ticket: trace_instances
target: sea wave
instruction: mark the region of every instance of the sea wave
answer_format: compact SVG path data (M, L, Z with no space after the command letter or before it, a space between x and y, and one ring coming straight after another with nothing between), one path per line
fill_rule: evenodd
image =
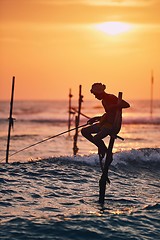
M160 148L143 148L139 149L133 149L124 151L116 152L113 155L113 160L111 164L111 166L116 167L122 167L126 166L129 167L129 166L137 168L140 167L148 167L160 169ZM88 155L84 155L68 156L64 156L54 157L33 159L27 162L15 162L10 164L24 164L28 163L33 164L36 162L40 162L43 164L51 164L55 163L67 165L76 164L80 166L81 165L99 166L99 159L98 154L92 154Z
M147 166L147 165L160 168L159 166L160 158L160 148L141 148L139 149L133 149L125 151L117 152L113 154L113 160L111 164L112 166L127 165L131 165L137 167L135 166L143 165ZM33 158L30 162L30 163L35 162L45 162L49 164L60 162L58 163L63 164L69 164L88 165L95 166L99 165L99 159L98 154L89 154L91 155L87 155L67 156L53 157L35 160Z
M113 154L113 161L111 165L113 166L120 165L136 165L134 166L141 165L145 165L146 167L146 164L154 166L159 166L160 160L160 148L142 148L140 149L133 149L125 151L117 152ZM84 164L96 166L98 164L99 166L99 158L97 154L90 154L92 155L84 156L86 155L80 156L80 155L73 157L72 156L64 157L63 156L56 159L56 160L73 162L77 163L78 162L82 164ZM55 159L55 158L51 158L47 160L50 161L54 161Z
M155 172L159 168L160 148L142 148L119 152L114 153L112 165L109 173L113 184L107 187L105 203L103 209L98 203L98 198L99 188L98 184L101 173L99 165L98 155L94 154L72 157L74 156L64 156L48 158L44 158L40 160L23 163L18 162L1 166L0 171L1 176L0 178L1 188L0 193L2 197L0 201L1 212L0 229L2 238L7 240L12 239L20 240L23 239L50 239L81 240L86 238L95 240L102 239L124 239L128 240L133 239L146 239L150 240L154 239L159 240L159 227L158 223L160 206L158 197L159 189L159 172ZM139 171L147 167L147 174ZM126 167L124 173L122 167ZM151 166L156 166L153 170Z
M130 149L132 150L118 152L114 154L114 165L121 163L126 164L128 164L133 163L137 165L138 164L159 164L160 160L160 148L141 148L139 149Z
M160 123L160 117L156 116L158 117L152 117L154 118L148 117L139 117L125 118L123 119L123 123L126 124L145 124L143 125L148 124L159 125Z
M45 124L50 125L50 124L54 125L65 124L67 125L68 121L68 117L66 114L66 117L58 118L60 117L54 118L30 118L24 119L26 118L20 119L13 119L15 120L14 122L15 124L22 123L27 124L25 123L36 124ZM144 124L160 125L160 117L158 116L152 118L150 117L140 117L136 116L138 117L124 117L123 120L123 124L141 124L146 125ZM6 124L8 121L9 120L5 118L1 118L0 121L1 124ZM83 117L81 118L81 122L87 122L88 119L87 119ZM74 125L74 119L72 119L71 123Z

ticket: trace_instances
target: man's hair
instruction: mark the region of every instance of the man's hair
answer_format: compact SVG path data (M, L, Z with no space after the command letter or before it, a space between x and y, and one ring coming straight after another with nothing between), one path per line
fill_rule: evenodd
M106 88L107 87L103 84L101 83L94 83L92 86L91 91L90 89L91 93L96 94L97 93L98 94L103 93Z

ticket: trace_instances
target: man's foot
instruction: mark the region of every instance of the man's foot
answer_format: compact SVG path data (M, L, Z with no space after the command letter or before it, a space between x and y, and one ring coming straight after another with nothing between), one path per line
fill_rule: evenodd
M103 159L104 158L106 153L107 153L107 149L108 150L106 146L105 145L102 149L102 147L98 147L98 154L101 159Z
M100 166L103 173L103 171L104 167L102 161L105 156L105 155L107 152L107 148L106 145L103 149L99 147L98 149L98 153L100 162Z

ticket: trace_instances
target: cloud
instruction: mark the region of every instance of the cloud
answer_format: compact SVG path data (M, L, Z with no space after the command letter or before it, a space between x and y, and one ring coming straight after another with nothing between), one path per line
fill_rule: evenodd
M154 0L33 0L38 3L38 2L42 4L60 5L81 5L98 6L128 6L126 7L130 6L139 7L150 6L156 4L156 1L158 4L158 1Z
M143 6L141 7L153 5L155 1L151 0L87 0L86 3L89 2L87 3L91 5L108 6L133 6L138 7Z

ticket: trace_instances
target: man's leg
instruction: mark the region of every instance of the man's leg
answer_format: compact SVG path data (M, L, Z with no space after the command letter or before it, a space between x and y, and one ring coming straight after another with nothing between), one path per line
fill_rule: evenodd
M107 148L105 145L103 140L102 139L106 137L109 134L110 130L106 128L100 128L98 123L97 123L95 124L94 124L82 129L81 132L83 136L98 147L98 151L100 154L100 152L104 155L105 155ZM97 134L94 136L92 136L92 134Z
M95 124L91 125L87 127L81 129L81 132L83 136L91 142L95 144L96 145L95 141L94 140L94 136L93 138L92 134L97 134L100 130L100 128L98 124Z
M107 151L107 148L103 140L102 139L106 137L106 136L110 134L110 129L103 127L99 129L101 130L92 138L94 138L94 142L98 144L96 144L98 147L98 153L101 158L103 158L105 155Z

